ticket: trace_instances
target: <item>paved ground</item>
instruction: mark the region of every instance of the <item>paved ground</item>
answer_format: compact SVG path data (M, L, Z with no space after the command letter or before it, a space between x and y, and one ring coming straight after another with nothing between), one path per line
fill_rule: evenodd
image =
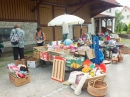
M28 84L18 87L14 86L9 80L8 74L8 70L6 67L7 64L13 62L12 59L13 59L12 56L7 56L1 59L0 60L0 97L77 97L74 92L70 87L71 86L66 86L61 83L57 82L58 81L51 80L51 77L52 65L50 65L47 67L43 68L39 67L35 69L30 69L31 78L31 82ZM108 84L108 91L106 96L104 97L130 97L130 72L129 74L130 68L130 55L124 55L124 61L123 63L115 64L111 64L107 65L107 75L105 78L105 80ZM86 90L83 90L81 94L78 97L94 97L90 95L89 95ZM69 74L67 73L66 72L66 77L65 79L67 80Z

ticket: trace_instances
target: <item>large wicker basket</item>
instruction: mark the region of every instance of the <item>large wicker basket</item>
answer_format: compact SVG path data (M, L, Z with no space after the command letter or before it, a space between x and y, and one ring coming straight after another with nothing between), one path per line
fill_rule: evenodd
M87 90L89 94L91 94L93 96L97 96L100 97L98 96L102 97L106 95L108 86L106 82L105 82L101 79L97 79L94 81L89 81L88 84Z
M82 89L86 89L88 87L88 83L89 81L93 81L97 79L101 79L104 80L104 79L106 75L107 74L101 74L103 75L93 77L91 78L87 78L82 88Z

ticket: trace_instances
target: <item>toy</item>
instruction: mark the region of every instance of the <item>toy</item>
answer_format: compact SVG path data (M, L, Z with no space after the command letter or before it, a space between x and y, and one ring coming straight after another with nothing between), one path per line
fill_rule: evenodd
M89 74L93 77L95 76L95 74L94 70L91 70Z
M70 39L66 39L64 42L64 45L69 46L74 42Z
M91 64L90 67L92 70L95 66L95 64Z
M64 46L63 48L66 50L70 48L70 46Z
M82 72L87 73L92 69L89 67L86 68L85 66L82 70Z
M80 65L74 62L71 64L72 69L73 68L79 68L80 66Z
M64 44L60 44L60 48L63 48L64 46Z
M106 71L106 65L103 63L100 64L100 69L103 70L104 74Z
M90 66L91 62L90 60L86 60L83 62L83 66L86 67Z

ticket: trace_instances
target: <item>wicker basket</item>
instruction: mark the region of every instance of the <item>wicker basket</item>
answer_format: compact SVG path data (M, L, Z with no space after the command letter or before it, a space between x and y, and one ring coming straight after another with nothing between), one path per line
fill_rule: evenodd
M88 84L87 90L89 94L91 94L93 96L99 96L97 97L101 96L102 97L106 95L108 86L106 82L105 82L101 79L97 79L94 81L89 81Z
M91 78L87 78L82 88L82 89L86 89L88 87L88 83L89 81L93 81L97 79L101 79L104 80L104 79L106 75L107 74L101 74L103 75L93 77Z

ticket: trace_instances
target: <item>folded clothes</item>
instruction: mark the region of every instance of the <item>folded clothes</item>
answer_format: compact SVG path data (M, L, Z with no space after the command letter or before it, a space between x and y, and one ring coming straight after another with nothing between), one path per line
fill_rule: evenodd
M29 72L28 67L27 67L24 65L20 64L17 66L13 63L9 64L8 63L7 67L9 70L9 72L13 73L16 77L21 78L25 78L25 77L28 73Z

